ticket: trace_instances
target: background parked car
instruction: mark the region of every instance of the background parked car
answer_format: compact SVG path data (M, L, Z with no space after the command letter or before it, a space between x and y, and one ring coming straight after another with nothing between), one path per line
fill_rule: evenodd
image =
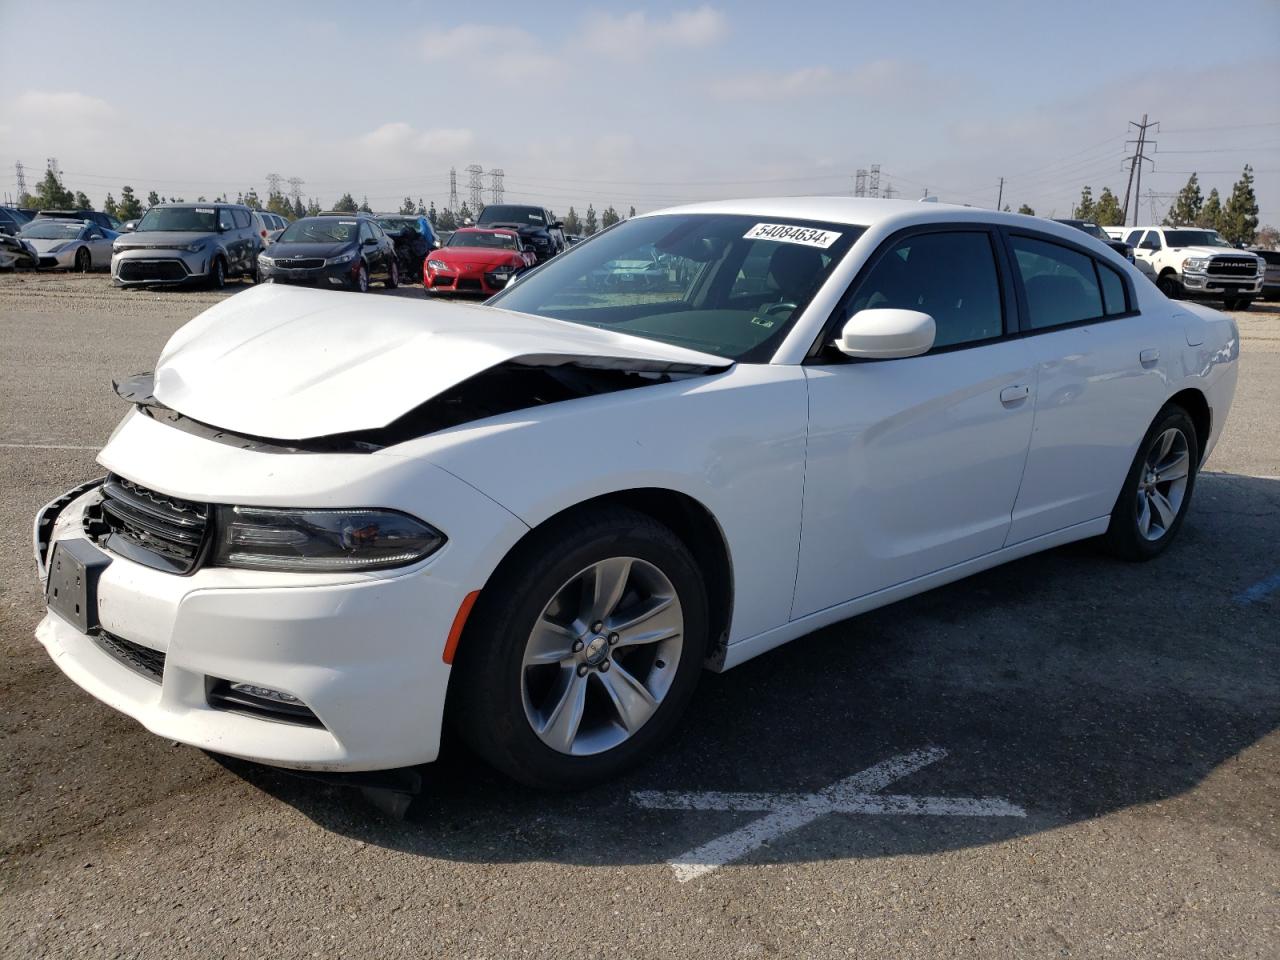
M1259 249L1255 248L1251 252L1263 258L1266 264L1261 298L1270 301L1280 300L1280 251Z
M393 214L375 214L378 223L395 244L401 276L405 281L422 277L424 260L430 251L440 246L430 221L424 216Z
M254 214L262 221L266 234L265 239L268 244L274 242L288 225L290 221L278 214L258 209Z
M470 293L490 295L504 288L515 276L536 264L536 256L525 244L516 229L487 229L471 227L459 229L452 234L447 245L429 256L423 271L424 293Z
M86 272L95 268L105 268L110 265L113 242L120 234L107 230L90 221L76 221L59 218L39 218L24 225L17 235L38 255L38 266L42 268L60 268Z
M17 268L34 269L38 266L38 257L27 242L16 236L0 233L0 269L13 269Z
M380 278L388 289L395 288L401 280L394 243L370 216L343 213L301 218L289 225L269 250L258 255L258 274L263 281L316 284L326 287L341 287L362 292L367 291L371 280Z
M79 210L41 210L37 212L34 219L64 219L82 221L86 220L94 222L102 229L120 233L123 225L119 219L106 213L89 209L81 209Z
M563 251L567 246L562 223L554 220L545 208L529 205L504 205L486 206L476 221L476 226L493 228L504 227L518 230L523 241L533 249L540 263Z
M134 232L116 239L112 261L112 278L116 285L167 285L206 281L215 288L222 288L228 278L244 276L257 280L257 257L263 246L263 239L250 209L240 204L172 204L154 206L139 220Z
M31 219L16 207L0 206L0 234L13 236Z
M1122 239L1118 239L1093 222L1077 219L1056 219L1055 222L1076 228L1092 236L1106 244L1130 262L1135 263L1133 247Z

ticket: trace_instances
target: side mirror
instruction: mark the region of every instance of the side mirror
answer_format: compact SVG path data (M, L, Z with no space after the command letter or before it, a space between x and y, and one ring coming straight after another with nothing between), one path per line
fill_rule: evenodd
M1160 248L1157 242L1150 240L1144 240L1140 245L1140 249L1147 250L1159 250Z
M847 356L864 359L888 359L914 357L928 352L933 346L936 334L936 326L933 317L918 311L890 308L860 310L847 320L835 344L836 348Z

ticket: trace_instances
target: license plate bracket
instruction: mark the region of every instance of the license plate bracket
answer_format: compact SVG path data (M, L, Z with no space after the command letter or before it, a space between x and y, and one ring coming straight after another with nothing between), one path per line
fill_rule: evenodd
M55 542L49 565L45 599L50 609L75 626L83 634L99 628L97 587L102 571L111 563L111 558L85 539L75 538Z

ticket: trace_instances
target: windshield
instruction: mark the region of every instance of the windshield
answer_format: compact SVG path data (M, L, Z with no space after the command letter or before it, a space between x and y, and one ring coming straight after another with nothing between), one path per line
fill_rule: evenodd
M43 219L30 222L23 226L19 232L20 236L29 239L76 239L84 227L82 222Z
M1165 230L1164 237L1166 244L1171 247L1205 246L1230 248L1230 245L1219 236L1216 231L1208 230Z
M710 214L674 214L629 219L550 261L489 301L493 306L629 334L749 362L767 362L791 326L865 227L786 219L769 221L757 216Z
M543 225L547 222L541 208L524 206L502 205L492 205L485 208L476 222L482 224L501 222L505 223L538 224Z
M217 215L214 207L158 207L148 210L138 222L134 232L198 232L211 233L217 231Z
M358 232L358 221L354 219L324 218L309 218L295 221L282 232L277 242L322 243L344 243L354 241Z
M404 218L379 218L377 222L387 233L399 233L407 230L415 232L420 232L418 223L416 219Z
M451 247L476 247L517 250L518 248L515 234L495 231L461 230L454 233L450 238L446 246Z

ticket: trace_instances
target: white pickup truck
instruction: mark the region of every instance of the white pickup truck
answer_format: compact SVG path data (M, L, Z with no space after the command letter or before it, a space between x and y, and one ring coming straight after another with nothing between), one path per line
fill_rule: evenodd
M1233 248L1215 230L1191 227L1148 226L1144 227L1108 227L1107 234L1124 241L1134 248L1135 264L1170 298L1222 300L1227 310L1247 310L1252 301L1261 295L1265 273L1265 260L1251 252Z

